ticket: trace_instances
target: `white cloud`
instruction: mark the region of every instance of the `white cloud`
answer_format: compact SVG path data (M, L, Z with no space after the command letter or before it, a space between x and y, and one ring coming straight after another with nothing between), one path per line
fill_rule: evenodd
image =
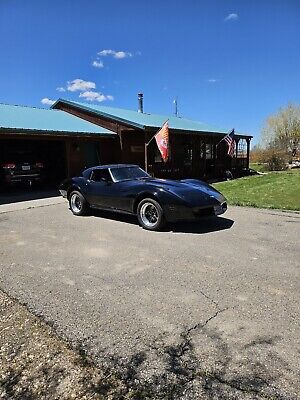
M55 89L59 92L65 92L66 91L64 87L58 87Z
M94 62L93 60L92 66L93 66L97 68L103 68L104 66L103 62L101 60L99 61L95 60Z
M104 95L104 94L92 91L86 91L82 93L80 93L79 97L85 98L88 101L96 101L101 102L107 100L112 100L114 99L113 96L109 95Z
M213 79L208 79L208 82L211 83L216 83L217 81L217 79L211 78Z
M132 57L132 54L128 52L120 51L119 51L115 53L114 58L120 59L128 57Z
M97 53L100 56L111 56L117 59L122 59L127 57L131 57L133 56L132 53L123 51L117 51L109 49L105 49L107 50L103 50Z
M238 14L234 13L232 13L228 14L225 18L224 21L231 21L238 20L239 17Z
M72 92L79 91L86 91L90 89L94 89L96 88L96 84L94 82L86 81L85 81L81 79L75 79L75 80L67 82L67 90Z
M43 98L41 101L42 104L47 105L53 105L55 102L55 100L52 100L48 98Z

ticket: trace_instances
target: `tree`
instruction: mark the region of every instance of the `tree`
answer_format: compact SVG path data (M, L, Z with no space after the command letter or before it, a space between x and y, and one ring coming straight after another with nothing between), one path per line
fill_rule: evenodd
M298 155L300 151L300 107L290 103L287 107L282 108L275 114L268 118L262 131L262 146L266 149L270 149L284 153L288 158L290 162L294 156Z

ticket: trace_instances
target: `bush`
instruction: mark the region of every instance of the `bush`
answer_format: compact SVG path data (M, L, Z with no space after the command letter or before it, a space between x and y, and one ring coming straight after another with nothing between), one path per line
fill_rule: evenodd
M281 171L287 169L288 159L288 155L284 152L280 150L276 149L272 149L257 149L252 153L251 162L253 162L264 167L265 170L272 171Z
M271 150L265 159L267 170L272 171L279 171L286 170L287 168L287 164L288 162L287 157L284 153L272 151Z

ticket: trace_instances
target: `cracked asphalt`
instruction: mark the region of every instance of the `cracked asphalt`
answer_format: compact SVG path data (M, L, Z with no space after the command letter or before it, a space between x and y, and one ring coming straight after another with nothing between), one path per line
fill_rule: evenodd
M299 213L231 207L225 215L216 219L205 219L196 224L178 224L163 232L146 232L138 226L134 218L98 212L88 217L76 217L71 214L66 203L55 200L55 204L35 202L32 209L21 205L0 210L0 288L24 304L35 314L54 327L55 331L75 347L88 354L98 366L111 369L122 381L128 389L138 394L136 398L201 399L300 399L299 368L300 343L299 280Z

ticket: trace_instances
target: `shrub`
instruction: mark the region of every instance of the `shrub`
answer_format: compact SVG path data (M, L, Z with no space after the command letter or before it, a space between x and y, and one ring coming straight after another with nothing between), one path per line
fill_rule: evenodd
M253 153L251 158L251 162L255 162L259 165L263 165L265 170L272 171L281 171L287 169L288 161L288 155L283 151L278 149L272 148L264 149L256 149Z
M264 162L266 163L267 170L272 171L279 171L286 170L288 161L286 154L282 152L272 150L272 151L269 150L266 155Z

